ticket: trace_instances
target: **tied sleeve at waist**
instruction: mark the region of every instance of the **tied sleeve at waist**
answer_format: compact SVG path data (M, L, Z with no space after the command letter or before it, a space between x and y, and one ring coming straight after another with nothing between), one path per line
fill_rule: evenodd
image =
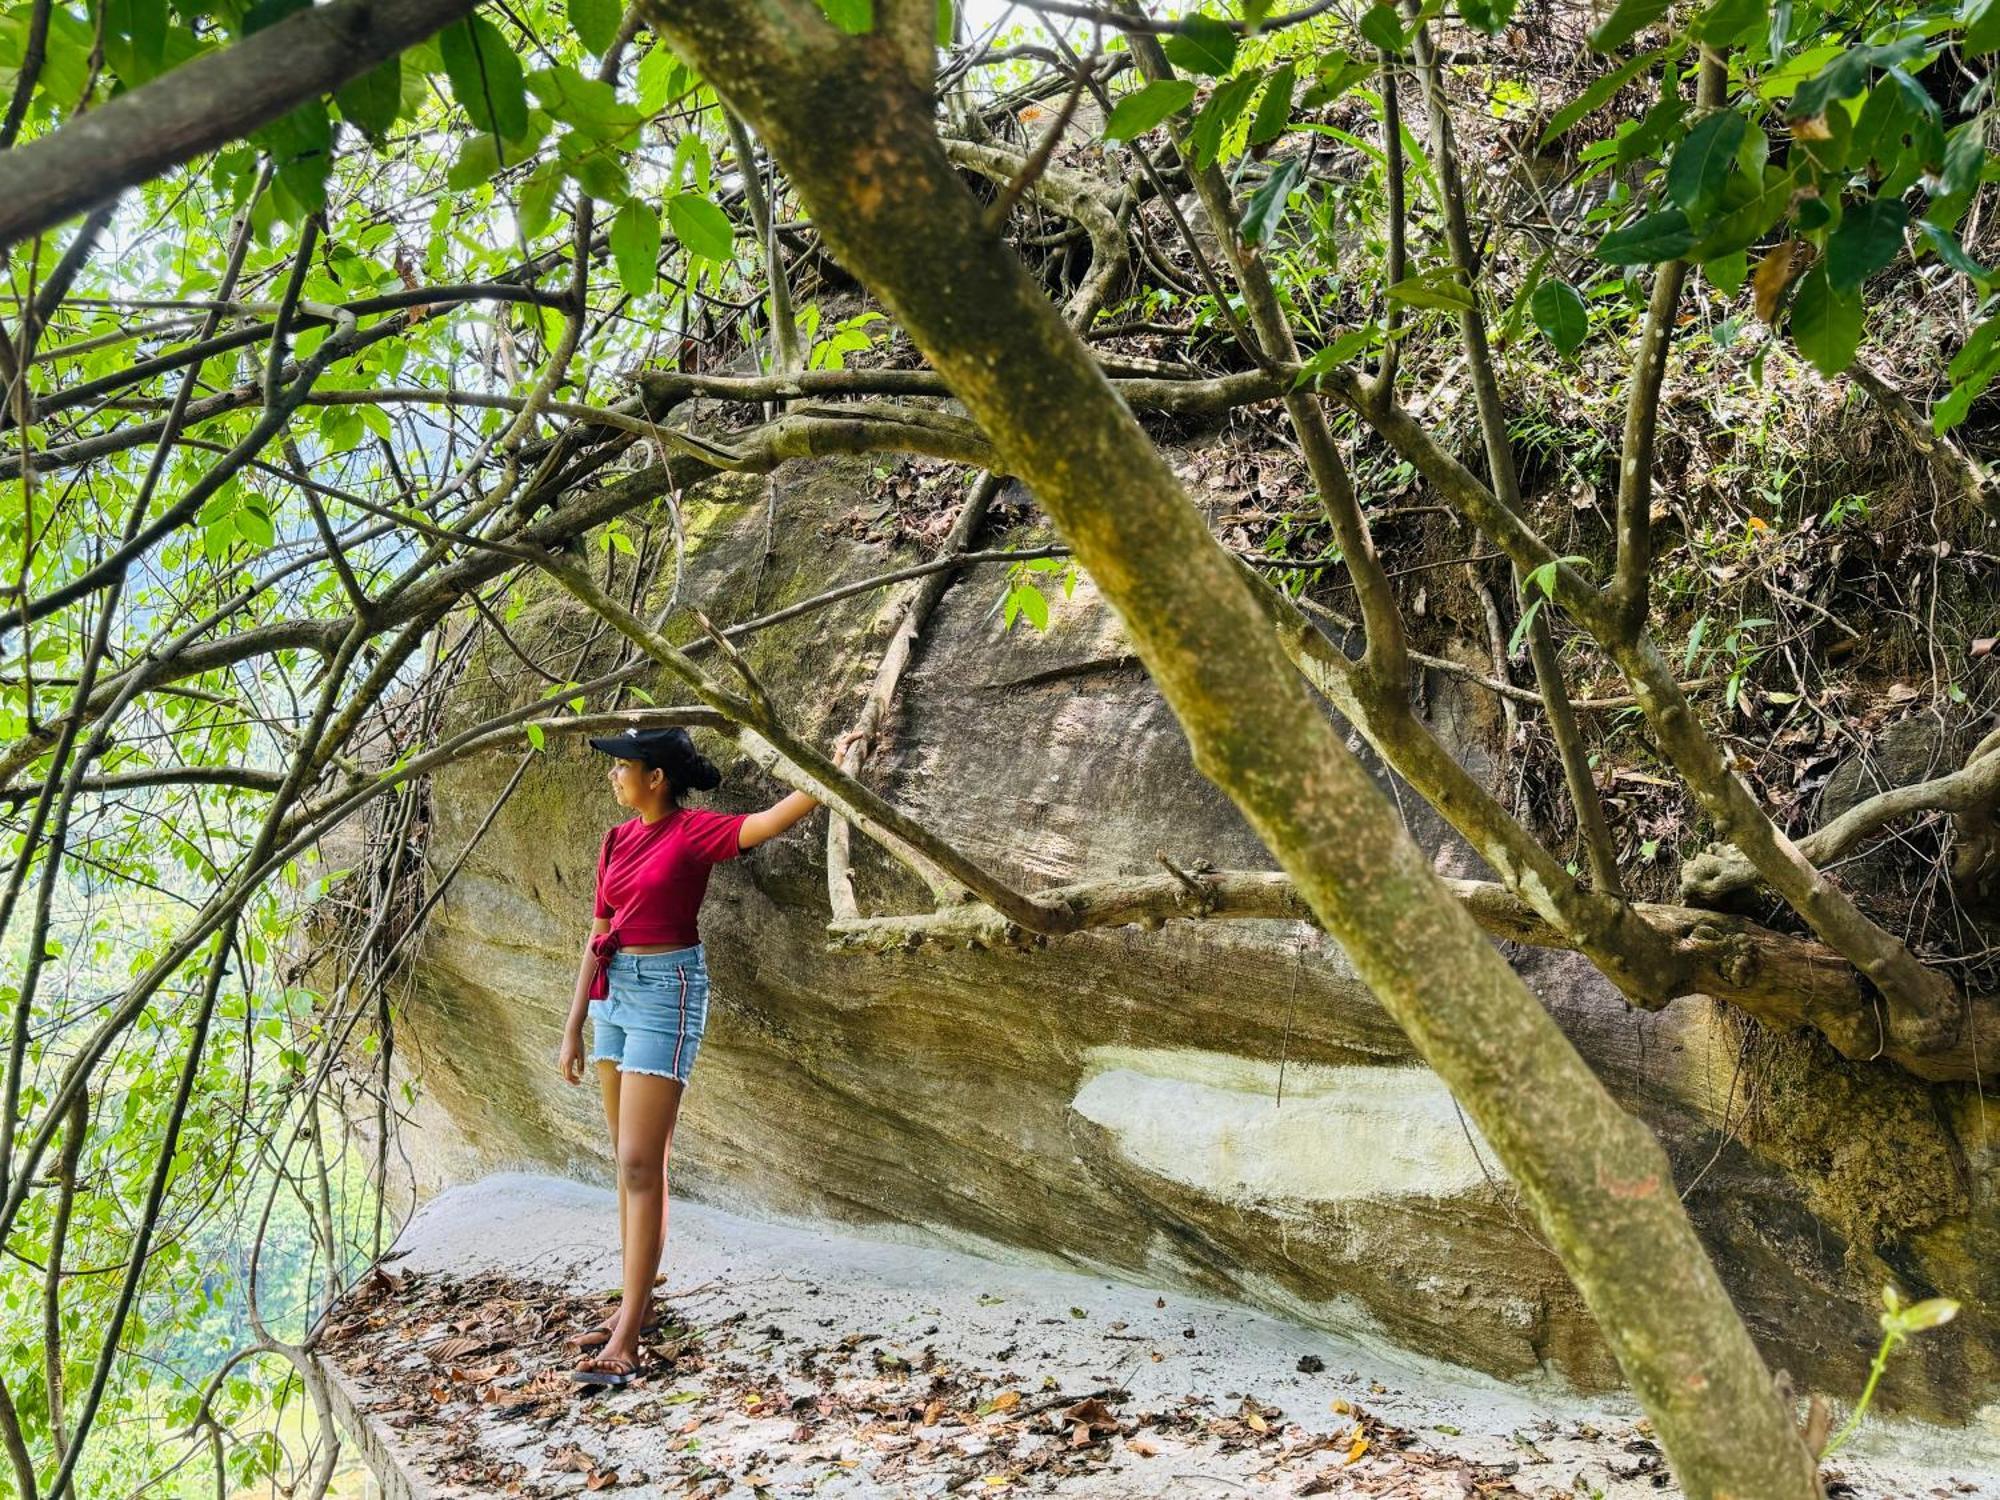
M596 961L596 969L587 998L594 1001L607 998L609 993L608 976L608 965L612 958L622 947L622 939L615 929L592 935L588 949Z

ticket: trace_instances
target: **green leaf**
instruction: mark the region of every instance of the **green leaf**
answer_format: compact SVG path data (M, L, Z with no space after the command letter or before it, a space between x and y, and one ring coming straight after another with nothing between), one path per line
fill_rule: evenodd
M402 98L401 58L393 57L386 62L363 74L336 91L334 97L343 118L353 125L372 141L379 143L401 112Z
M1595 51L1608 52L1617 49L1642 30L1658 21L1670 8L1671 0L1619 0L1611 14L1589 34L1588 43Z
M734 231L730 221L720 208L700 194L684 192L671 196L667 201L667 219L674 236L693 254L724 262L733 259Z
M545 731L541 725L532 721L528 721L523 726L527 738L535 751L540 752L545 751Z
M1706 260L1702 266L1703 273L1711 284L1726 297L1733 298L1740 290L1748 275L1749 269L1747 250L1738 250Z
M1955 270L1977 281L1989 280L1994 273L1981 265L1965 251L1958 237L1952 230L1924 220L1919 223L1918 230L1940 259Z
M1776 167L1767 169L1761 187L1744 175L1730 178L1717 212L1712 214L1691 254L1691 258L1701 263L1748 248L1773 226L1788 209L1797 186L1791 174Z
M1823 262L1804 276L1793 302L1790 323L1792 337L1802 354L1825 376L1840 374L1852 363L1862 334L1863 302L1857 293L1842 293L1831 284Z
M1497 33L1507 25L1516 10L1517 0L1458 0L1459 14L1466 24L1483 33L1490 35Z
M1529 602L1528 606L1522 613L1507 643L1506 654L1511 657L1518 652L1542 606L1546 601L1546 597L1536 597Z
M1386 296L1392 300L1415 306L1454 312L1470 311L1475 305L1473 294L1448 268L1439 268L1403 279L1386 289Z
M1764 30L1767 24L1768 0L1716 0L1696 21L1690 30L1696 39L1721 52L1756 31Z
M605 201L621 201L630 194L629 182L618 152L575 131L569 131L556 144L563 170L576 179L589 196Z
M636 198L622 206L614 219L610 232L610 245L621 285L629 295L642 296L651 292L656 284L661 238L659 218L651 207Z
M1844 294L1857 290L1866 276L1888 264L1903 247L1909 213L1899 201L1872 199L1846 205L1840 226L1829 236L1825 263L1828 280L1835 290Z
M1642 72L1647 71L1665 56L1664 50L1653 50L1635 56L1613 71L1595 80L1575 99L1558 111L1540 139L1540 145L1547 146L1576 125L1581 119L1597 110Z
M677 90L686 88L685 70L676 56L663 44L655 44L641 61L637 73L638 106L642 114L649 117L656 114L672 100Z
M465 139L446 177L446 187L454 192L464 192L487 181L501 168L502 145L493 135L482 133Z
M1361 328L1350 330L1336 338L1333 343L1316 352L1301 364L1293 383L1293 389L1316 384L1322 377L1382 342L1381 330L1372 322Z
M1288 157L1278 165L1252 195L1245 207L1240 228L1243 240L1250 245L1265 245L1283 221L1290 195L1304 180L1304 166L1298 157Z
M332 124L324 103L316 101L300 107L250 135L250 140L268 153L276 170L275 185L289 198L291 206L303 212L316 212L326 207L325 182L332 165ZM287 220L298 215L286 213Z
M1978 56L2000 49L2000 0L1971 0L1958 13L1965 27L1963 46L1968 55Z
M525 81L539 103L555 119L606 141L620 141L638 128L644 118L638 108L620 101L612 85L585 77L573 67L560 65L531 73Z
M1362 16L1359 26L1361 35L1375 46L1393 55L1402 53L1407 43L1407 38L1399 15L1394 6L1378 3Z
M249 500L234 512L234 525L238 535L255 548L264 549L273 545L276 538L275 529L268 511L260 501Z
M1238 39L1232 27L1215 18L1197 12L1183 18L1177 31L1162 43L1167 58L1177 67L1193 73L1219 77L1228 74L1237 57Z
M1530 312L1537 326L1562 354L1571 354L1584 342L1588 334L1588 316L1583 299L1573 286L1562 280L1545 280L1536 289L1530 300Z
M1960 1305L1956 1300L1948 1298L1930 1298L1917 1302L1902 1310L1898 1316L1900 1327L1907 1332L1921 1331L1939 1326L1952 1320L1960 1310Z
M838 28L850 35L869 34L874 28L873 0L820 0L820 8Z
M1316 76L1300 100L1300 107L1309 110L1318 109L1334 101L1356 84L1374 75L1378 69L1374 62L1360 60L1341 52L1323 60Z
M1695 242L1686 214L1679 207L1652 213L1629 225L1606 234L1599 243L1595 252L1599 258L1613 264L1648 264L1672 260L1685 255Z
M1023 616L1039 631L1046 631L1049 621L1048 602L1040 589L1027 583L1015 591L1019 615Z
M533 171L521 185L517 212L522 236L528 240L536 239L546 230L553 218L555 196L561 180L561 173L557 162L545 161Z
M1786 119L1795 121L1817 117L1832 101L1850 98L1862 92L1872 69L1895 66L1908 61L1925 50L1923 39L1916 37L1907 37L1892 44L1852 48L1831 59L1795 91L1786 110Z
M1738 113L1726 110L1708 115L1694 126L1675 151L1666 174L1666 190L1672 200L1693 215L1714 203L1735 163L1736 155L1748 131L1748 122Z
M1181 79L1156 81L1135 92L1123 96L1112 109L1104 132L1106 141L1126 141L1145 134L1192 102L1199 88L1193 81Z
M1242 113L1261 78L1255 71L1242 74L1216 87L1197 116L1189 135L1190 154L1196 167L1212 164L1220 154L1222 139Z
M478 128L507 140L527 133L528 116L522 65L498 30L481 16L475 15L442 31L438 39L444 65L456 100Z
M1287 62L1273 73L1253 117L1248 136L1249 145L1256 146L1274 140L1284 131L1291 114L1291 102L1295 79L1295 64Z
M600 55L608 51L616 39L623 13L623 7L619 0L568 0L568 15L578 38L590 53Z
M1925 217L1943 227L1954 228L1967 209L1980 182L1986 159L1985 139L1987 116L1982 114L1955 127L1947 137L1937 183Z

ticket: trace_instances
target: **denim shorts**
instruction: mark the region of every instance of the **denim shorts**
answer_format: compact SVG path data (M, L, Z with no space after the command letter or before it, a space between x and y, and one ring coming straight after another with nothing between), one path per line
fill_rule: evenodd
M591 1062L612 1061L621 1072L671 1077L686 1085L704 1034L708 1012L709 978L700 944L666 953L636 955L620 951L607 962L608 996L589 1004L592 1027Z

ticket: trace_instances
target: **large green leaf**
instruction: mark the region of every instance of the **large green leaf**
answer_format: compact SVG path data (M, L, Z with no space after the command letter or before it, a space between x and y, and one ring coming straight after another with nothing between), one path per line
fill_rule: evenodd
M1903 247L1908 212L1900 201L1876 199L1847 204L1840 225L1828 238L1825 263L1827 278L1836 291L1844 294L1856 291L1866 276L1888 264Z
M1198 87L1194 82L1182 79L1156 81L1119 99L1107 120L1105 138L1111 141L1126 141L1145 134L1192 102Z
M1545 280L1536 289L1530 300L1530 313L1541 332L1564 354L1570 354L1583 343L1588 334L1588 315L1583 299L1573 286L1562 280Z
M1271 174L1249 199L1242 216L1241 235L1246 244L1259 245L1267 242L1283 220L1289 196L1304 180L1304 167L1298 157L1288 157L1277 165Z
M641 297L654 289L657 277L657 266L661 243L661 228L658 216L650 206L635 198L622 206L612 222L609 241L621 285L628 294Z
M1596 251L1598 258L1614 264L1649 264L1675 259L1685 255L1695 241L1686 213L1677 207L1652 213L1629 225L1606 234L1599 242Z
M401 112L402 102L401 58L393 57L335 91L335 101L343 117L373 141L380 142Z
M585 78L578 70L565 64L535 71L525 81L539 103L553 119L607 141L617 141L635 131L645 118L636 107L620 101L613 86L600 80Z
M1178 31L1164 40L1163 49L1170 63L1189 72L1219 77L1227 74L1234 65L1238 49L1238 37L1229 25L1211 16L1196 13L1183 17Z
M568 14L578 38L590 53L602 55L615 42L623 14L623 6L619 0L568 0Z
M1640 31L1660 20L1670 8L1672 0L1619 0L1611 14L1591 32L1588 39L1591 47L1599 51L1612 51L1626 43Z
M1214 162L1220 154L1222 139L1243 112L1262 77L1261 73L1253 70L1228 80L1215 88L1197 116L1189 135L1190 150L1196 166L1204 166Z
M674 235L691 253L720 261L727 261L733 257L734 232L730 221L720 208L700 193L683 192L674 195L667 200L667 219Z
M1408 38L1397 10L1391 5L1377 2L1363 15L1359 23L1359 31L1364 38L1383 51L1396 55L1404 51Z
M1761 185L1744 174L1730 179L1720 204L1710 215L1690 256L1701 263L1748 248L1770 230L1786 212L1798 187L1793 175L1777 167L1766 167Z
M1731 109L1707 115L1691 129L1671 158L1666 177L1666 189L1670 198L1694 216L1716 201L1748 131L1748 121Z
M1965 52L1976 57L2000 49L2000 0L1970 0L1960 8L1959 16L1965 27L1963 42Z
M1448 268L1438 268L1403 279L1386 289L1388 299L1409 305L1458 313L1472 309L1476 305L1472 291Z
M1607 103L1614 95L1642 72L1648 70L1665 55L1664 50L1654 50L1636 55L1611 72L1596 79L1575 99L1556 113L1540 139L1540 144L1546 146L1565 133L1582 119Z
M1716 0L1694 23L1691 30L1696 39L1718 50L1725 49L1767 26L1768 0Z
M1254 114L1247 140L1252 146L1266 144L1282 133L1290 119L1292 96L1295 78L1295 64L1287 62L1273 73Z
M497 29L481 16L475 15L442 31L438 37L443 61L456 100L478 128L508 140L525 134L528 124L524 74L520 62Z
M1852 363L1862 334L1863 304L1858 292L1842 293L1830 283L1824 263L1815 267L1801 280L1792 305L1790 331L1799 350L1823 375L1838 375Z

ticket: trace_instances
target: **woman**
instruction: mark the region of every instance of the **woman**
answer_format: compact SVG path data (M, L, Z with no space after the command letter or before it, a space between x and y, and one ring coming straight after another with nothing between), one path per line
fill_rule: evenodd
M586 1351L572 1378L589 1384L622 1385L634 1375L668 1223L665 1169L680 1105L705 1029L709 983L696 923L711 867L782 834L818 806L816 798L798 791L754 815L723 814L681 806L684 792L711 790L721 782L717 768L697 751L685 729L635 730L589 743L614 757L609 777L615 800L637 816L610 829L598 855L595 918L584 950L558 1061L559 1073L572 1086L583 1079L585 1014L592 1018L593 1042L588 1055L598 1074L618 1172L624 1294L611 1322L574 1342Z

